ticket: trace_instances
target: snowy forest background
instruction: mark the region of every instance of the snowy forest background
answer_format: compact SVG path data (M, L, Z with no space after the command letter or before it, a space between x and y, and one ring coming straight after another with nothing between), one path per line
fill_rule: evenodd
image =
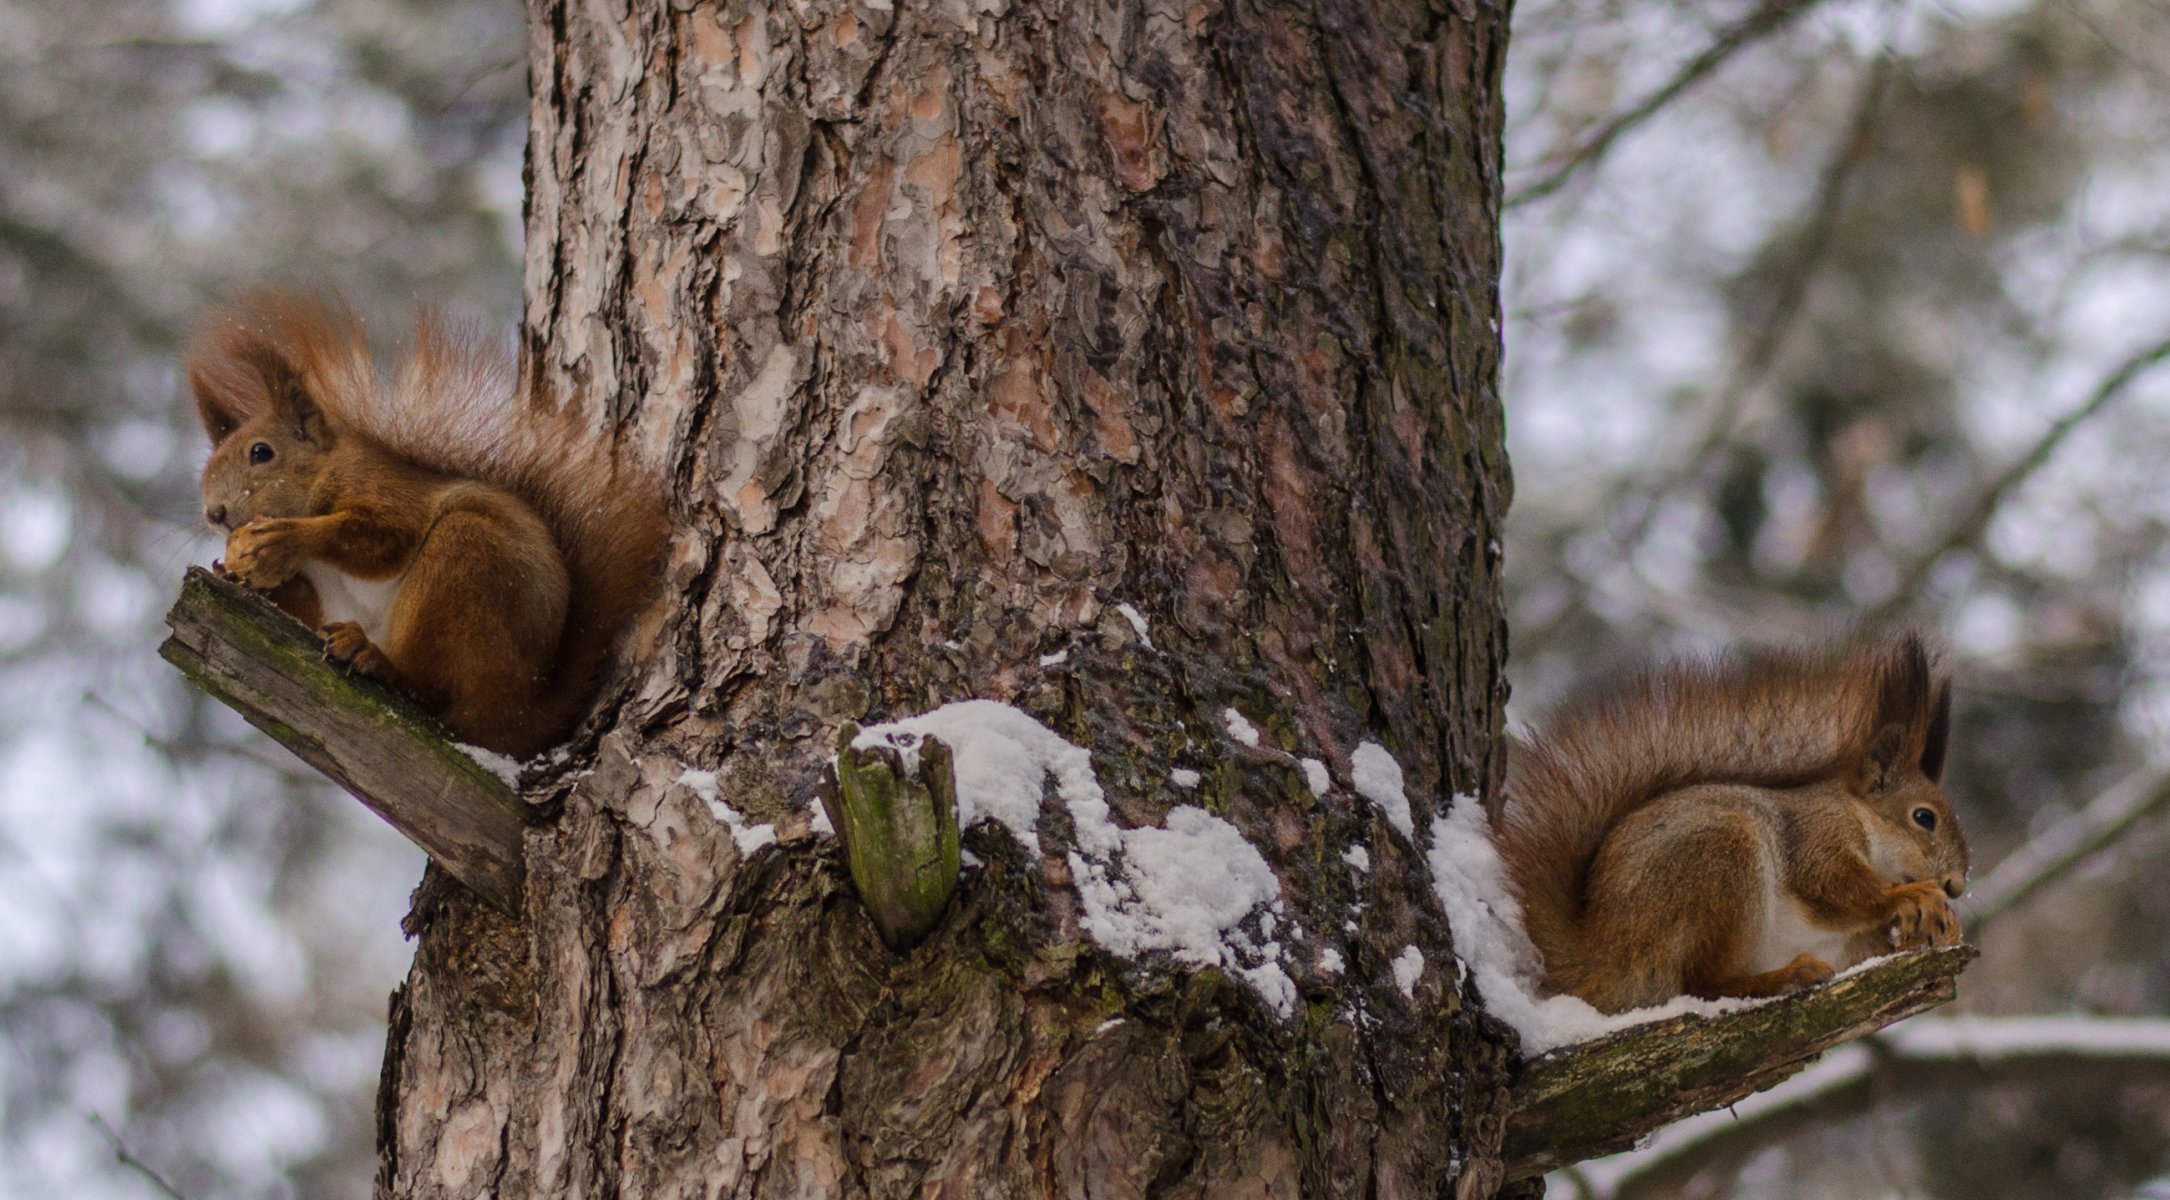
M1526 720L1578 681L1681 652L1826 634L1861 614L1908 615L1949 640L1962 688L1952 786L1975 848L1977 887L1960 906L1981 936L1958 1011L2148 1017L2170 1013L2170 749L2170 543L2170 215L2170 0L1521 0L1510 58L1507 411L1517 493L1509 521L1514 714ZM217 552L194 518L201 451L172 361L191 321L217 298L257 282L337 287L389 332L422 300L512 325L516 315L525 34L513 0L0 0L0 1197L160 1197L162 1179L188 1197L368 1196L384 1000L410 957L397 926L421 859L389 830L184 683L153 654L182 568ZM2170 1085L2160 1071L1893 1096L1848 1121L1812 1124L1694 1180L1694 1196L2170 1196ZM2106 848L2057 873L1995 868L2022 847L2034 856L2089 822L2112 829ZM1555 1187L1605 1191L1602 1171Z

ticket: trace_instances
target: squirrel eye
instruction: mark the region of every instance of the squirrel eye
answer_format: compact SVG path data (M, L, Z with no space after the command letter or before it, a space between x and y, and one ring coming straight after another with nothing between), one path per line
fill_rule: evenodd
M273 449L268 443L259 441L252 444L249 449L248 455L250 464L261 464L270 461L273 457Z
M1917 807L1911 814L1914 822L1924 830L1933 832L1937 823L1937 815L1933 810L1926 807Z

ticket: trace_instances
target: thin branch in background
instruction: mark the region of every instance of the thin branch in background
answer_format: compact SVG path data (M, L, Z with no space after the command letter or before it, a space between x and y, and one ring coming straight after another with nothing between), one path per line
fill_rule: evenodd
M90 1120L111 1144L117 1161L135 1170L172 1200L187 1200L185 1194L167 1180L156 1170L135 1155L115 1130L99 1114L91 1113Z
M1893 57L1887 49L1872 59L1846 129L1820 173L1799 249L1788 266L1771 310L1703 406L1707 414L1691 449L1655 480L1628 486L1601 507L1609 512L1634 491L1645 495L1631 523L1614 536L1622 547L1636 547L1642 542L1665 497L1706 473L1715 457L1736 435L1749 397L1766 376L1799 316L1833 242L1851 180L1866 156L1894 71ZM1536 629L1517 630L1524 645L1540 651L1559 628L1556 620ZM1578 606L1569 604L1562 609L1563 616Z
M2170 1082L2170 1020L2158 1018L2020 1017L1914 1020L1838 1050L1821 1063L1773 1089L1742 1101L1729 1112L1708 1112L1661 1131L1646 1148L1580 1166L1574 1183L1580 1194L1610 1200L1636 1200L1681 1194L1691 1181L1708 1170L1737 1170L1757 1153L1796 1134L1873 1111L1889 1101L1969 1089L2080 1083L2089 1089Z
M1893 58L1887 50L1872 61L1843 138L1824 167L1810 210L1809 223L1767 318L1757 323L1747 345L1709 399L1703 432L1676 472L1652 491L1659 497L1706 470L1717 454L1736 434L1747 400L1768 373L1801 312L1834 240L1849 182L1867 154L1893 73ZM1628 544L1640 542L1641 525ZM1656 510L1654 499L1644 510L1646 514Z
M2126 359L2099 382L2084 402L2054 423L2028 452L2004 470L1976 499L1929 550L1916 558L1890 596L1874 610L1871 620L1888 618L1914 602L1938 562L1954 551L1976 546L2005 499L2046 463L2076 428L2123 394L2132 383L2170 356L2170 337L2165 337Z
M1709 46L1685 63L1667 82L1635 104L1606 120L1597 130L1554 159L1557 164L1542 178L1515 191L1506 202L1510 208L1551 196L1606 153L1618 139L1652 117L1669 102L1717 69L1742 49L1783 28L1801 14L1814 7L1821 0L1767 0L1756 11L1720 31Z
M2060 821L2011 852L1971 890L1964 923L1969 937L1977 940L1986 924L2019 905L2038 889L2094 856L2142 820L2170 806L2170 764L2151 764L2129 774L2078 811Z

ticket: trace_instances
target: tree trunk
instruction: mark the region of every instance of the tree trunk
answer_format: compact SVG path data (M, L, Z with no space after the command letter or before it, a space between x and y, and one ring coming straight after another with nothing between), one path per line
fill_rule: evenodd
M515 923L440 880L417 893L418 960L395 1001L380 1109L384 1197L871 1195L1489 1195L1497 1186L1507 1039L1461 983L1424 859L1432 818L1454 794L1487 795L1498 779L1504 645L1496 537L1508 491L1496 381L1502 3L1323 0L1316 4L1009 3L584 6L534 0L524 367L539 396L584 408L673 479L679 524L658 612L629 636L624 669L527 839L523 918ZM1241 962L1113 954L1092 936L1076 829L1050 791L1035 849L994 823L968 827L958 894L928 940L901 954L884 945L811 807L840 730L975 697L1007 701L1085 749L1118 826L1151 829L1189 805L1229 822L1272 868L1279 906L1247 914ZM1390 794L1369 738L1399 762L1413 821L1366 797Z

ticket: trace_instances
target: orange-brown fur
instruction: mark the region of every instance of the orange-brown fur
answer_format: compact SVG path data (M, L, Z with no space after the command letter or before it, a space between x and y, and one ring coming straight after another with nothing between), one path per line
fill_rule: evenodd
M1966 840L1938 784L1948 743L1950 695L1918 638L1909 635L1815 651L1673 667L1566 710L1530 745L1515 747L1495 836L1552 992L1578 995L1608 1013L1646 1006L1683 993L1707 997L1773 995L1805 987L1880 952L1957 942L1960 927L1948 901L1963 891L1968 863Z
M228 531L224 569L323 634L327 656L411 693L467 742L525 757L561 740L588 705L618 633L651 596L667 525L656 481L621 465L607 440L572 413L517 398L493 356L425 315L406 359L389 384L379 378L357 319L334 305L265 293L209 321L186 357L191 390L214 449L202 478L206 519ZM383 626L375 639L356 620L327 620L327 608L365 610ZM325 597L311 576L336 588Z

